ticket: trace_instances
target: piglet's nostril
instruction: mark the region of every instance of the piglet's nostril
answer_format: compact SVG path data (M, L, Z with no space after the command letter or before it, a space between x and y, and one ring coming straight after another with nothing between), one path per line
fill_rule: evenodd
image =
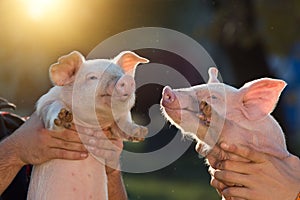
M130 76L124 75L118 80L115 86L116 88L116 94L124 97L128 97L129 96L134 92L135 88L135 84L134 79Z
M172 103L175 99L175 95L172 91L170 87L165 87L163 91L163 100L167 103Z

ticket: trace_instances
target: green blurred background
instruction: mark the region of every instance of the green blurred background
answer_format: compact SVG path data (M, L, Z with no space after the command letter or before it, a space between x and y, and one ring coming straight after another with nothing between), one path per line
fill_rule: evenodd
M151 26L168 28L184 33L200 43L208 52L219 68L224 82L239 87L247 81L266 76L285 79L289 85L285 91L274 113L287 135L287 141L291 152L299 156L300 125L300 82L298 78L300 74L300 50L299 43L300 1L294 0L265 0L261 1L241 0L219 0L213 1L203 0L58 0L1 0L0 6L0 95L17 105L16 113L25 116L29 115L33 112L35 103L40 96L46 92L51 86L48 74L48 67L57 61L57 58L74 50L78 50L86 55L102 41L120 32L134 28ZM130 199L192 200L197 199L214 200L219 198L214 189L209 186L210 179L204 161L198 157L194 150L194 143L177 161L167 167L153 172L138 174L124 173L124 180ZM135 148L135 144L126 144L126 148ZM164 135L163 130L159 134Z

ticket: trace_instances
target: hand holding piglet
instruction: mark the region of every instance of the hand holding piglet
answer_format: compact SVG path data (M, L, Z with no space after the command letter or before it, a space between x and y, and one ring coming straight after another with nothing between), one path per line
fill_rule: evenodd
M99 159L99 158L105 160L106 168L106 173L110 173L114 171L115 170L119 170L119 161L120 155L123 149L123 140L120 138L109 138L107 137L111 135L110 131L106 131L97 129L93 130L89 128L82 127L77 125L76 127L79 133L80 138L82 142L85 146L88 151L95 157Z
M232 154L232 153L250 160L250 163L232 161L232 160L221 161L218 166L219 170L211 170L212 176L211 185L217 189L219 193L228 199L232 199L263 200L267 199L278 200L291 200L295 199L300 189L300 159L296 156L292 155L282 160L275 157L254 150L248 147L243 146L220 144L222 148L216 147L213 151L219 152L220 150L227 153ZM233 185L229 187L228 186L228 182L234 183L238 185L243 185L243 187L235 186Z
M23 165L28 164L36 165L41 164L49 160L54 159L66 159L70 160L85 159L88 155L88 153L77 134L76 131L66 129L60 132L53 131L47 130L43 127L41 120L37 116L35 112L28 120L7 139L13 144L18 147L18 153L20 161Z

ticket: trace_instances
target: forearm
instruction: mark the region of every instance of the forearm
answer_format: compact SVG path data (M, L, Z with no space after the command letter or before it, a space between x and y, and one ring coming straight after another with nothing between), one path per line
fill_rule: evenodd
M127 195L123 181L121 172L119 170L115 170L107 174L108 182L108 199L113 200L128 200Z
M10 139L11 138L7 138L0 142L0 191L0 195L2 194L12 181L21 168L22 168L23 164L18 157L17 154L15 146Z

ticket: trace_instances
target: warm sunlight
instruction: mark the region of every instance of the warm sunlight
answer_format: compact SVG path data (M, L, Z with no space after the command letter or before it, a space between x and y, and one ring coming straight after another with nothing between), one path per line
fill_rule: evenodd
M25 0L24 3L25 3L28 10L28 14L34 19L37 20L48 14L48 12L58 6L58 0Z

